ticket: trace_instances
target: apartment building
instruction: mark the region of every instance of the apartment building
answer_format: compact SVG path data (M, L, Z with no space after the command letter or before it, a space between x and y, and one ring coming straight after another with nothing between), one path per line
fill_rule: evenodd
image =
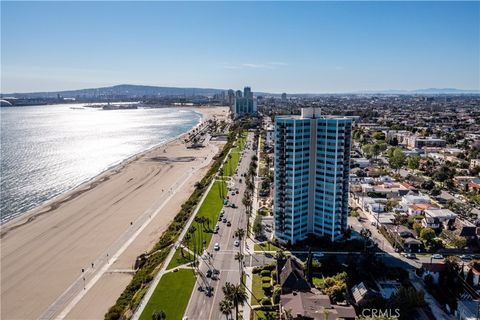
M347 227L349 168L351 140L352 119L347 117L321 115L319 108L303 108L300 116L278 116L275 120L275 134L274 151L275 155L274 196L274 235L278 240L292 244L305 238L310 234L317 236L325 236L334 241L342 237Z

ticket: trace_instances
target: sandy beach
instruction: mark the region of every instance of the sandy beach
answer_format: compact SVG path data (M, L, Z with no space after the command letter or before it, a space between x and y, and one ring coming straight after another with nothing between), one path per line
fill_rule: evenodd
M141 253L150 250L193 190L194 184L204 176L223 143L211 142L202 149L186 149L183 139L179 138L167 144L153 149L104 173L93 180L34 210L23 217L1 227L1 319L27 319L48 318L61 316L70 319L102 319L109 307L114 303L130 280L135 259ZM204 121L214 116L220 119L227 117L228 107L194 108L204 115Z

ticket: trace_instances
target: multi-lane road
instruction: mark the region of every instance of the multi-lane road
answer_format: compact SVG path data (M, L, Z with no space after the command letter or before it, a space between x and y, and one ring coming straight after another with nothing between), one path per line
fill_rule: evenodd
M217 222L220 227L218 233L214 234L208 247L199 264L199 274L185 314L188 319L221 319L225 317L219 310L219 303L223 298L222 287L228 282L239 285L241 276L239 261L234 258L238 252L244 252L244 241L242 241L238 247L233 244L238 239L234 236L237 229L244 229L246 232L247 224L246 210L242 203L242 199L246 190L245 179L242 174L247 174L252 156L255 154L252 148L253 138L253 133L249 133L246 140L246 147L242 153L237 172L231 178L229 185L229 201L238 207L234 208L224 206L224 217L231 222L231 226L227 226L227 223L219 221ZM209 269L213 271L215 269L220 271L215 280L205 275ZM213 287L212 296L208 296L205 291L206 287ZM217 242L219 246L219 251L214 250L214 246ZM245 259L248 263L253 259L249 256L246 256ZM204 291L199 291L200 287Z

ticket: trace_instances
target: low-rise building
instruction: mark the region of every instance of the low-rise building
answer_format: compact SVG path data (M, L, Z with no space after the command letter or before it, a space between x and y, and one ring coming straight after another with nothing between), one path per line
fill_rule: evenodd
M343 306L331 304L329 297L323 294L318 290L312 289L311 291L301 292L294 292L287 294L282 294L280 297L280 309L283 315L289 314L289 319L300 320L310 319L315 320L355 319L356 315L355 309L351 306Z
M457 214L448 209L432 208L424 210L425 217L428 218L437 218L440 223L442 223L444 228L446 229L450 229L454 224L457 217Z
M470 162L470 166L469 164L470 169L472 169L476 167L480 167L480 159L472 159Z
M445 268L445 263L443 262L432 262L430 263L422 263L422 266L423 272L422 276L424 281L427 276L431 276L432 278L433 283L438 284L440 274Z

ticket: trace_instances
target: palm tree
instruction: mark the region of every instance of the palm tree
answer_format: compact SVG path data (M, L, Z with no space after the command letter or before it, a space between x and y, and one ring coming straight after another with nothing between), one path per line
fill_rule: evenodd
M238 308L239 304L243 306L247 299L247 293L246 295L245 289L241 284L235 285L227 281L222 289L226 299L231 301L235 307L236 317L237 320L238 318Z
M366 246L368 238L370 238L372 236L372 232L368 229L367 228L363 228L360 232L360 234L364 239L364 245L365 245L364 249L366 252Z
M219 304L221 313L225 315L227 320L229 319L229 315L231 315L231 312L233 308L233 302L227 299L222 299Z
M181 244L180 248L181 250L181 254L183 258L185 258L184 253L183 246L186 246L184 247L189 248L189 246L191 238L191 234L187 232L184 237Z
M204 222L207 226L206 230L209 231L211 230L210 226L211 220L210 218L206 217L204 218Z
M286 256L283 250L278 250L275 255L275 258L278 260L282 260L286 258Z
M245 230L242 228L240 228L235 231L235 236L239 238L240 240L243 239L243 238L245 234Z
M166 313L162 310L159 311L155 310L152 314L152 320L162 320L166 319Z
M243 271L242 264L244 255L239 252L237 252L234 258L236 260L239 262L240 281L242 284L243 282Z

